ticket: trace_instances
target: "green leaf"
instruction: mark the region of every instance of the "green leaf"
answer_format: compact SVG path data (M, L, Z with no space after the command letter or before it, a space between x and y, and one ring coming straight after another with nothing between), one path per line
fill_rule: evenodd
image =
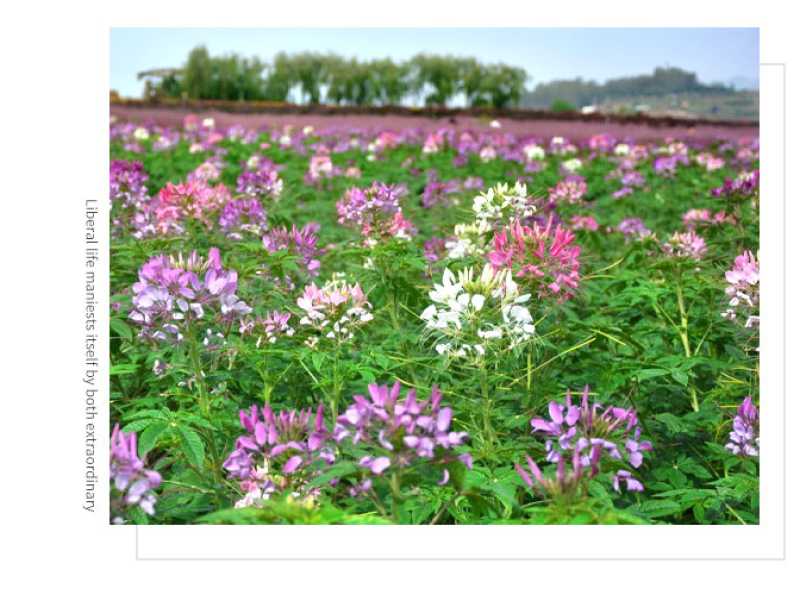
M181 449L184 453L191 464L196 467L202 467L205 455L205 447L200 437L196 432L185 426L178 426L177 428Z
M169 423L161 421L150 425L140 434L138 441L138 448L140 456L144 456L153 448L160 437L169 427Z
M652 501L646 501L640 504L632 506L631 510L635 513L653 518L666 516L681 512L681 505L675 501L665 500L656 500Z
M314 352L311 356L312 363L317 371L320 371L321 367L325 360L325 355L322 353Z
M672 378L676 381L684 386L688 386L688 375L683 372L672 372Z
M127 433L136 432L140 432L153 424L159 423L163 423L163 420L155 419L143 419L139 420L136 420L126 425L122 430Z
M137 525L148 525L148 516L142 509L137 506L132 506L128 511L130 517L133 523Z
M665 375L670 373L669 370L657 368L649 368L637 371L635 374L638 380L641 381L652 378Z
M665 425L670 432L675 433L687 433L689 430L686 424L682 423L681 419L675 415L670 413L664 413L653 416L654 418Z
M126 323L120 320L112 319L109 324L111 331L116 333L120 337L126 340L133 340L133 331L131 327Z

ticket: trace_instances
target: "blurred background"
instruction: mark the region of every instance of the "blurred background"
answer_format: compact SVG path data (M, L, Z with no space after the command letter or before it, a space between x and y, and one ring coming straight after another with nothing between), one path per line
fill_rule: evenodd
M405 29L289 29L111 28L111 103L134 99L156 105L208 101L282 106L305 105L352 107L483 107L499 109L542 109L555 112L593 113L695 119L758 121L759 32L756 28L497 29L443 28Z

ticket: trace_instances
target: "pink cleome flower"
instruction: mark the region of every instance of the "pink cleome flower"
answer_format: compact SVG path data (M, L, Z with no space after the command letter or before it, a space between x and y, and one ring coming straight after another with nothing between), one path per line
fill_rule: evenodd
M502 269L509 269L523 286L527 283L530 292L538 292L539 299L551 294L559 300L564 300L572 297L580 279L580 263L578 258L581 252L581 247L573 244L575 237L571 230L564 230L559 226L553 230L552 217L545 227L535 224L531 227L515 222L494 235L493 246L494 250L488 254L488 258L496 272Z
M707 251L707 247L704 239L698 236L693 231L683 233L675 232L662 247L663 251L670 257L683 258L690 258L698 261Z
M226 203L229 198L229 192L225 185L221 184L213 188L203 181L192 181L186 183L180 182L176 185L168 181L166 188L160 189L158 197L161 203L156 209L159 230L165 233L169 230L170 224L181 221L188 217L196 219L202 222L210 229L212 226L208 216Z

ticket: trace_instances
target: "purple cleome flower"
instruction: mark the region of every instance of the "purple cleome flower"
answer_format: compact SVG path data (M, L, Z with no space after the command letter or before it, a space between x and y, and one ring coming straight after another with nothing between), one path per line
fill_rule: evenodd
M634 468L638 468L642 465L644 457L643 453L652 449L651 442L640 440L641 431L635 409L610 406L606 408L596 403L590 405L588 398L590 388L586 385L580 405L572 405L571 391L567 391L565 404L551 402L549 406L550 420L535 418L531 420L532 434L543 434L548 437L545 444L548 462L555 463L562 459L562 452L571 451L578 453L580 462L583 467L589 467L592 463L594 453L605 453L619 461L626 461Z
M386 385L380 386L374 383L368 385L369 398L359 395L354 396L355 402L339 417L334 430L334 439L339 445L348 439L353 444L372 448L372 453L361 459L360 464L374 475L381 475L390 467L402 469L412 465L419 458L442 464L460 459L468 468L472 465L471 457L465 453L455 456L454 448L464 443L467 433L450 431L452 412L451 407L441 407L442 395L434 385L429 399L418 401L416 397L416 389L412 389L400 400L400 382L396 382L391 389ZM439 485L445 485L449 479L449 471L445 469Z
M249 434L238 437L235 447L223 464L223 468L230 473L230 477L240 480L239 485L246 495L236 503L236 507L259 506L275 492L291 491L305 498L318 496L319 489L310 489L306 486L309 480L320 472L317 461L322 460L327 467L333 464L335 457L329 442L330 436L324 424L322 404L318 408L315 415L311 409L296 411L281 411L276 415L268 405L259 411L254 404L249 412L240 410L240 422Z
M112 496L119 496L118 503L121 507L116 507L112 499L112 514L116 508L120 512L123 506L136 505L149 515L154 515L155 498L151 491L162 483L162 477L158 472L145 469L145 462L137 455L137 440L136 433L126 434L120 430L119 424L115 424L110 443L110 477L117 495L112 490ZM118 514L114 519L114 523L122 523L122 517Z
M290 254L299 256L297 264L305 273L307 280L319 275L320 262L316 257L324 254L324 250L317 248L318 238L316 234L321 227L318 223L312 222L299 229L293 224L290 231L285 226L272 228L262 237L263 246L272 253L278 250L288 250Z
M759 456L760 439L758 435L760 418L759 411L753 403L751 397L747 396L737 409L737 415L733 421L733 429L729 436L731 441L724 448L730 451L735 455L748 456Z
M198 320L215 321L226 325L241 316L249 313L253 310L236 296L238 277L235 271L222 269L219 249L212 248L206 261L195 250L184 260L182 253L177 259L163 255L150 259L139 271L139 281L133 285L132 310L128 318L142 327L140 334L143 338L180 343L184 337L181 331Z

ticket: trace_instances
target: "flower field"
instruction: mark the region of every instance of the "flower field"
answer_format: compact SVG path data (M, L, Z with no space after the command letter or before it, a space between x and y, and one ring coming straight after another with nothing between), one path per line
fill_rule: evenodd
M583 140L506 134L497 122L492 132L295 127L217 127L213 121L189 116L179 128L112 119L110 128L111 274L111 515L113 524L753 524L759 522L759 140L733 138L705 144L687 138L645 143L601 133Z

